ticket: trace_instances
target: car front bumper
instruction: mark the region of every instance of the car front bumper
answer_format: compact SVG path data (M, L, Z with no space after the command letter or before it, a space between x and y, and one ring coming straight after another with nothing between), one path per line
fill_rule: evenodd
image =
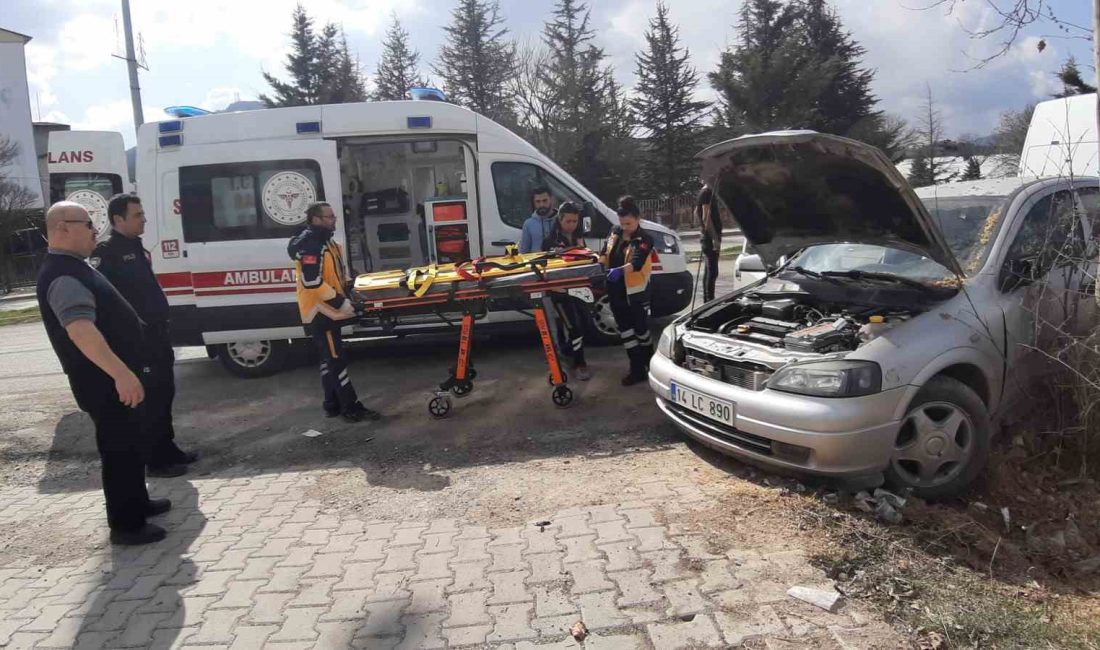
M855 398L818 398L770 390L754 391L741 388L691 372L676 365L666 357L657 353L650 362L649 382L657 397L658 407L686 434L704 444L724 453L760 463L813 474L841 477L866 475L882 471L888 464L901 422L895 418L900 403L908 403L913 391L908 387ZM673 402L669 386L673 383L734 404L734 427L707 418Z

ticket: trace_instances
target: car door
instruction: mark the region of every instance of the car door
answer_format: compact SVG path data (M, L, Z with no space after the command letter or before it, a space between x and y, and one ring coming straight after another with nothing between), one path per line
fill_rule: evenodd
M1077 332L1081 326L1079 299L1087 278L1086 243L1081 212L1074 191L1058 190L1038 195L1023 206L1021 219L1001 261L997 282L1000 304L1005 321L1006 388L1020 390L1048 352L1052 352L1060 337Z

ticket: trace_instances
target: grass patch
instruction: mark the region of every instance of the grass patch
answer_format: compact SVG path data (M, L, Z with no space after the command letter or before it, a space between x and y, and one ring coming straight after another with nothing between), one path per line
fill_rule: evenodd
M0 311L0 326L32 322L41 320L41 315L37 306L21 309Z

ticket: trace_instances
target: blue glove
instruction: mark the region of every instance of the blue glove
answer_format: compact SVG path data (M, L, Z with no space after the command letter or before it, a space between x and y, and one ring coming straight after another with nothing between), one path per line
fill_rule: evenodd
M621 267L617 267L610 270L607 275L606 278L608 282L615 283L622 281L624 273L623 269Z

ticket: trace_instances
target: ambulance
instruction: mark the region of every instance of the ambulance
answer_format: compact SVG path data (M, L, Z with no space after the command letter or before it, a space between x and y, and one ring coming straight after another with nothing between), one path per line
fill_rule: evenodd
M1036 105L1029 127L1020 159L1019 175L1026 177L1045 177L1094 176L1100 174L1100 157L1098 153L1097 120L1097 95L1092 93L1041 102Z
M171 304L173 345L203 345L233 373L247 378L272 374L284 365L292 346L305 340L296 304L296 279L285 245L304 226L306 206L315 201L328 201L338 216L336 240L344 246L347 275L504 254L507 242L519 242L523 223L532 213L530 194L535 187L548 187L556 203L568 200L583 206L582 224L590 243L606 237L618 216L555 163L510 130L470 110L441 101L400 101L294 107L207 115L143 124L137 133L137 185L149 220L144 238L155 272ZM657 244L653 281L653 315L669 315L682 309L690 302L692 281L678 235L657 223L644 222ZM441 313L402 318L393 330L382 331L355 324L344 329L345 338L444 331L459 321L462 314ZM618 339L606 296L591 295L593 337ZM482 321L494 325L528 317L502 308L480 316Z
M125 191L133 191L134 187L127 163L123 139L121 133L105 131L54 131L48 134L47 169L49 177L49 203L65 200L75 201L87 209L96 227L98 237L102 238L108 236L110 228L107 216L108 199L113 195Z

